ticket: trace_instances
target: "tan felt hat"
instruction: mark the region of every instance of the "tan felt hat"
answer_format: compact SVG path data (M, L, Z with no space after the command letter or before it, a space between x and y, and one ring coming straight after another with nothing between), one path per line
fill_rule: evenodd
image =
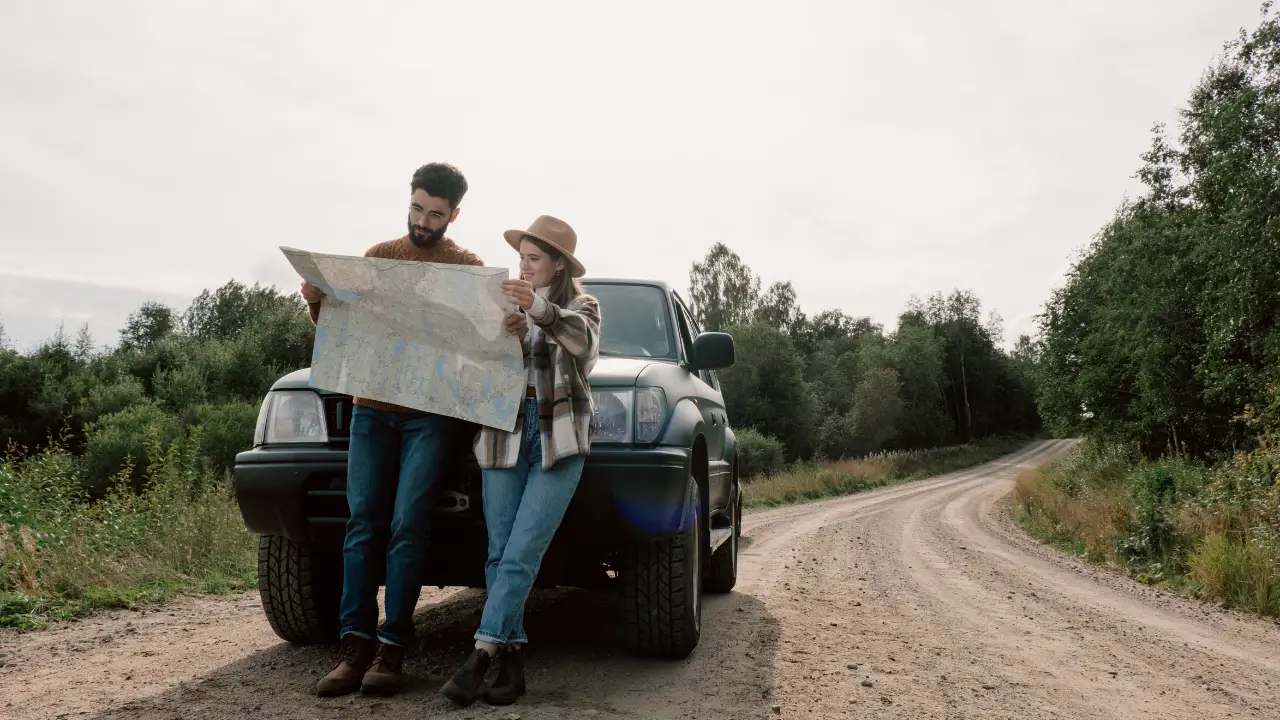
M528 236L539 240L550 246L563 255L565 260L570 267L571 277L578 278L585 275L585 267L574 257L577 241L576 233L567 223L549 215L541 215L525 230L512 229L504 232L505 239L518 253L523 237Z

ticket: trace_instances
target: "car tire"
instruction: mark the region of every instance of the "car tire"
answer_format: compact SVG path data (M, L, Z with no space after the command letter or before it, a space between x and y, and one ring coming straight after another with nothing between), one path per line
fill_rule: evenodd
M260 596L264 612L273 631L285 641L296 644L331 644L339 638L339 607L342 585L342 559L340 553L310 544L298 544L285 537L265 535L260 537L258 557L258 576Z
M701 585L703 546L702 518L699 490L695 480L690 476L686 494L689 500L681 534L655 541L629 543L624 550L623 577L624 640L629 652L643 656L683 659L692 653L700 640L702 602Z
M739 545L741 521L741 494L739 493L732 515L732 531L728 540L721 545L711 557L707 577L706 591L709 593L722 594L730 592L736 584L738 568Z

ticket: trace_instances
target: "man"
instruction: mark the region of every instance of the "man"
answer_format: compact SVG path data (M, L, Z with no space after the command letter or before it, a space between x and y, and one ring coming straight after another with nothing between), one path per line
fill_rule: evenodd
M337 696L360 690L368 694L392 695L408 683L403 670L404 653L414 637L412 617L419 596L429 540L429 520L441 486L441 464L456 444L456 420L365 398L355 398L351 421L347 477L347 498L350 510L343 551L344 569L340 616L341 648L338 663L316 686L319 696ZM468 188L465 177L450 164L432 163L420 167L412 177L407 236L371 247L364 256L417 261L482 266L481 259L445 235ZM385 621L376 631L378 579L378 563L386 563ZM304 281L301 291L315 323L325 293Z

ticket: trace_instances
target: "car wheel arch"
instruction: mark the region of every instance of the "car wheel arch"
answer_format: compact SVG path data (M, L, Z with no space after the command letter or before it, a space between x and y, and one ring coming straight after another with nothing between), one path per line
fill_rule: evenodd
M710 551L711 514L709 494L710 490L709 461L706 438L701 434L697 434L691 447L690 460L691 475L694 479L699 497L697 506L700 532L699 545L699 556L702 574L705 576L710 566Z
M705 420L695 401L689 398L682 398L674 404L666 426L663 431L663 444L692 448L695 442L703 437L705 433Z
M706 440L703 435L698 434L691 445L690 462L690 471L697 484L700 496L700 502L704 521L709 519L709 460Z
M736 471L736 466L739 454L736 435L731 427L726 425L724 431L725 438L724 445L724 457L731 459Z

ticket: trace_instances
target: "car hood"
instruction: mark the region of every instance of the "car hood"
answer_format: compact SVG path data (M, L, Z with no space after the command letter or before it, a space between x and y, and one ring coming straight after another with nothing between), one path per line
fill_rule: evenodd
M602 356L598 360L588 380L593 386L606 387L633 386L640 373L649 365L662 360L622 357L606 357ZM283 376L273 384L271 390L309 389L310 368L304 368ZM327 391L319 391L327 394Z
M639 374L647 367L655 361L654 359L622 357L602 356L597 361L588 379L592 387L617 387L622 386L629 387L634 385Z

